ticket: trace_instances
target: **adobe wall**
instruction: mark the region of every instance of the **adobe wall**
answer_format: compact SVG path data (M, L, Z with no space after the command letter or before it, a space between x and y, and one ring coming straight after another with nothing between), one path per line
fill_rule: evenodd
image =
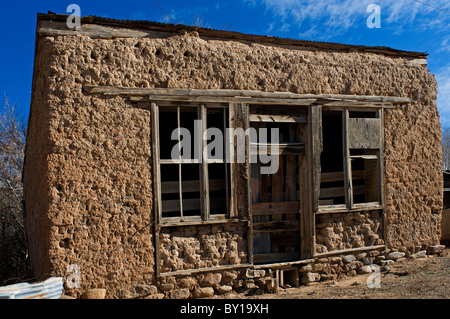
M154 281L154 266L152 238L152 191L150 125L150 113L145 105L132 105L120 97L102 98L82 93L82 85L95 85L149 88L153 87L176 88L288 91L295 93L375 95L410 97L414 102L385 112L386 170L386 211L388 215L388 246L402 249L438 243L440 234L440 215L442 207L441 132L436 102L437 86L435 79L426 69L401 58L395 59L375 54L313 51L251 43L202 39L195 33L156 38L101 40L84 36L42 37L39 42L24 178L28 233L32 244L30 248L31 260L38 275L49 273L66 275L66 266L74 263L80 265L82 289L106 286L108 298L116 297L118 292L131 286ZM222 230L217 236L233 238L235 231Z

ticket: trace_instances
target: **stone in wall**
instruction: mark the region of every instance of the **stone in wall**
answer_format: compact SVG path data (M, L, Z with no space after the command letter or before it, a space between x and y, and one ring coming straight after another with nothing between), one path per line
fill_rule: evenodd
M368 212L352 212L342 213L324 214L316 215L316 252L321 253L333 251L360 247L380 245L384 244L383 237L383 229L381 211L370 211Z
M210 267L225 265L233 265L247 262L247 241L244 237L246 230L245 226L233 224L224 224L222 225L205 225L182 227L166 228L161 230L160 237L160 246L161 272Z

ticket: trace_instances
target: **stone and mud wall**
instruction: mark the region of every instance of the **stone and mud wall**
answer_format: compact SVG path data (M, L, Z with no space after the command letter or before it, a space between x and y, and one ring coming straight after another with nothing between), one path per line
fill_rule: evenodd
M33 90L24 175L24 190L31 261L37 277L44 277L50 274L67 276L67 265L79 264L81 273L81 288L72 290L70 294L77 295L88 288L107 287L107 298L115 298L122 292L142 284L169 285L157 288L169 298L171 289L187 289L192 297L202 275L192 276L194 283L188 278L165 278L165 282L156 283L153 238L150 114L148 106L130 103L120 96L105 98L86 95L82 90L83 85L153 88L229 89L291 92L296 93L372 95L409 97L413 102L385 112L387 246L414 252L424 244L437 245L440 234L440 215L442 208L441 131L436 102L437 83L428 70L405 59L360 52L329 52L255 43L201 38L194 32L185 34L155 34L147 38L111 39L94 39L87 36L40 36L37 48ZM162 250L167 270L246 261L245 238L238 229L200 234L205 229L194 229L189 246L175 234L162 232ZM352 235L339 241L348 227L346 217L324 221L320 216L317 222L333 224L318 229L317 247L323 252L362 244L371 245L381 241L378 217ZM238 285L254 279L230 271L227 278L223 273L213 288ZM205 252L210 240L218 250ZM370 233L371 238L361 238L359 231ZM357 214L357 218L369 218L364 214Z

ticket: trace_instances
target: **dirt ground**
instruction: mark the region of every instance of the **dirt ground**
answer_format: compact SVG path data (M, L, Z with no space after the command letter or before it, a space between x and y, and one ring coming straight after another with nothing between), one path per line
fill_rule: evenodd
M398 262L390 266L390 271L386 273L381 273L380 284L380 288L367 288L367 280L370 275L360 275L339 281L321 282L311 286L304 286L297 288L280 289L279 293L250 296L234 296L235 298L282 299L450 299L450 249L446 248L440 257L430 257L412 260L410 259Z

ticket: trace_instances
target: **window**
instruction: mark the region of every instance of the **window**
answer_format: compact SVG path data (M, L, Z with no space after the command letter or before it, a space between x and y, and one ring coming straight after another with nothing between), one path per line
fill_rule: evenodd
M376 207L382 205L382 147L383 143L382 128L382 110L369 110L357 111L344 109L346 110L324 110L322 114L323 134L323 150L321 156L321 179L319 203L319 210L334 209L351 209L365 207Z
M217 218L222 219L229 215L230 186L229 165L224 157L226 144L223 133L228 126L228 110L227 106L183 105L158 105L152 104L152 110L154 135L155 140L153 144L154 156L154 163L156 171L158 192L158 216L163 222L192 221L203 221Z

